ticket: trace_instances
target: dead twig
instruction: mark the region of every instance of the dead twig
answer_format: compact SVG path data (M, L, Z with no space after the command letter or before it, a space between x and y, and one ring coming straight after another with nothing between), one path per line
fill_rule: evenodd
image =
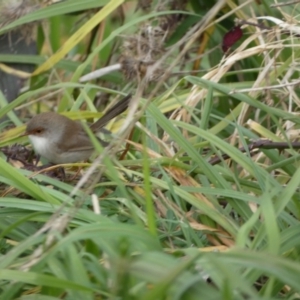
M300 149L300 142L275 142L268 140L258 140L250 144L245 147L244 146L239 148L239 150L243 153L249 151L249 152L252 157L255 153L254 151L258 149L277 149L281 151L285 149ZM231 157L227 154L223 154L223 155L212 158L209 162L211 165L215 165L222 161L223 160L229 159Z

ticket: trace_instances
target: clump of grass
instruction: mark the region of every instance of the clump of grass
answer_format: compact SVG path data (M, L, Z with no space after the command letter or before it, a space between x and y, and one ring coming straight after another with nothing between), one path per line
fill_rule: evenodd
M30 148L26 140L17 138L24 128L24 121L37 112L54 109L74 119L93 119L101 115L96 110L108 107L107 95L132 92L134 96L129 111L107 127L115 133L112 143L90 162L63 166L71 180L64 182L41 171L33 172L12 155L7 162L4 153L0 159L0 225L1 231L0 288L3 299L133 299L297 299L299 292L299 187L298 153L291 145L298 135L297 47L298 21L291 6L271 8L272 1L246 1L238 5L231 1L218 1L201 6L199 11L194 1L185 1L181 11L162 11L154 0L151 12L134 11L134 7L122 5L122 1L111 1L101 10L89 11L82 15L61 15L83 9L82 2L73 0L73 6L67 1L33 12L10 24L7 28L49 17L48 25L40 24L38 42L49 56L46 60L42 54L29 58L39 64L25 92L8 105L2 96L0 118L6 114L15 127L2 127L0 147L10 146L17 142ZM88 83L78 83L80 77L93 70L116 64L124 53L124 37L139 36L146 20L149 26L158 26L162 16L167 19L179 15L172 33L166 32L159 53L151 58L151 64L147 64L134 52L133 58L145 64L126 79L117 71ZM221 51L222 38L235 24L235 18L243 20L243 36L226 55ZM256 152L248 145L259 138L290 144L287 150L260 149ZM164 70L157 81L149 80L150 71ZM284 17L290 21L274 26L273 21ZM100 5L97 1L85 1L89 9ZM254 17L263 17L264 27L250 25L260 22ZM11 62L12 57L0 55L0 61ZM76 172L79 166L84 167L79 176L73 176Z

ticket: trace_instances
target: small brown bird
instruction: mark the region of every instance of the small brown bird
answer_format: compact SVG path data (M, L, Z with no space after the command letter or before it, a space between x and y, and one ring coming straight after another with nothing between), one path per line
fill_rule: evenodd
M86 160L90 157L94 150L94 147L88 135L80 122L72 120L62 115L52 112L45 112L34 117L27 123L26 131L22 136L28 136L36 152L50 162L55 164L70 163ZM132 95L128 95L114 106L96 122L90 126L91 131L95 133L100 131L108 122L123 112L127 109ZM100 140L103 146L107 145L104 141Z

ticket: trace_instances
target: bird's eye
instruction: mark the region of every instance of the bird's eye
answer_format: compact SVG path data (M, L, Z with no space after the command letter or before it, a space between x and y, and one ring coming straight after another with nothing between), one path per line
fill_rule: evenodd
M40 129L36 129L35 132L35 133L40 134L42 131L42 129L38 128Z

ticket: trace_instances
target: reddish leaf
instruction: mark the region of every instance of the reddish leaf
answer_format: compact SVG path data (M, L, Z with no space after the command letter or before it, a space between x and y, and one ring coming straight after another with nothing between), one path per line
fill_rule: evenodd
M222 48L223 52L227 52L229 48L233 45L243 36L243 32L240 27L241 26L235 26L235 27L230 30L230 31L225 34L223 39Z

